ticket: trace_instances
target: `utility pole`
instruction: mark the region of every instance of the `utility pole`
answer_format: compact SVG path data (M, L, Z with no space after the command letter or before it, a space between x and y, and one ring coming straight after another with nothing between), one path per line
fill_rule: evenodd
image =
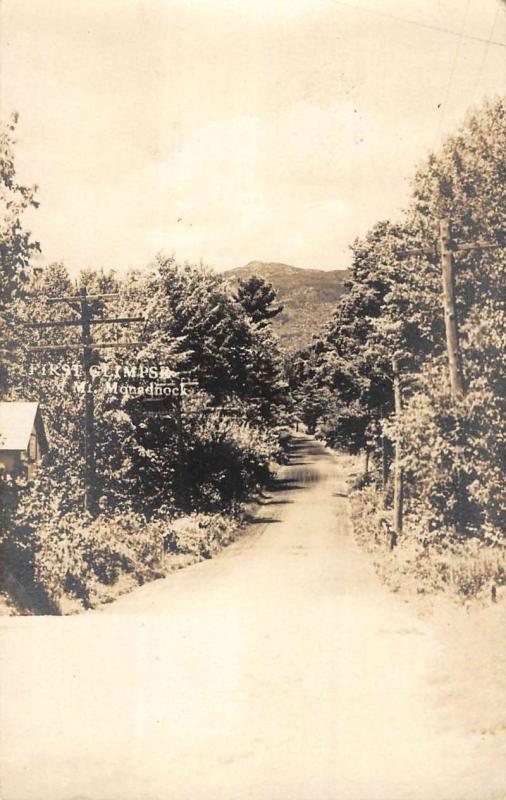
M176 431L177 455L177 461L178 469L177 482L178 500L180 508L185 511L187 507L186 465L184 442L182 398L182 389L183 383L180 379L179 384L179 391L175 399Z
M464 384L460 351L455 298L455 278L453 269L452 246L450 223L449 219L440 219L440 237L439 241L443 289L443 298L446 338L450 380L451 394L454 401L460 401L464 396Z
M388 439L383 430L382 432L381 440L382 444L382 480L383 490L385 491L387 486L389 473ZM382 406L381 411L381 415L382 419L385 419L386 415L384 406Z
M398 542L398 538L402 534L403 524L403 503L404 497L403 474L401 463L401 447L399 433L397 433L395 440L394 467L394 500L393 529L391 538L390 549L394 548ZM392 361L394 393L395 409L395 413L396 421L399 422L402 410L402 398L400 380L399 357L394 355Z
M504 243L479 240L475 242L465 243L459 243L452 239L451 232L451 220L447 218L439 219L439 241L426 247L402 250L397 255L402 258L410 256L421 255L439 256L441 267L443 291L443 299L446 339L446 345L450 379L451 394L454 401L462 400L465 393L461 355L459 345L458 323L456 311L455 294L455 278L453 252L467 252L475 250L488 250L504 248Z
M189 503L186 458L184 420L193 416L208 413L216 413L227 416L234 416L241 415L241 410L236 407L211 406L194 410L185 410L183 401L186 387L198 386L198 382L179 378L179 391L174 395L172 404L164 400L150 399L146 400L146 406L151 408L148 413L161 418L175 419L176 425L176 439L177 471L176 482L177 502L181 510L189 511Z
M93 352L91 348L92 341L91 336L91 317L89 304L86 300L87 293L85 287L80 292L82 299L81 304L81 328L83 348L82 354L85 383L85 419L84 456L85 460L84 489L85 494L84 499L85 508L93 515L95 514L96 490L95 439L94 418L94 394L90 385L91 379L91 368L93 361Z
M144 321L143 317L94 318L91 304L96 301L117 298L118 294L106 294L88 295L84 287L78 295L46 297L47 302L52 304L66 302L80 315L79 319L48 322L27 323L26 327L37 329L49 329L71 327L80 327L80 343L34 346L27 348L29 352L62 351L76 349L81 350L84 380L85 415L84 424L84 507L93 517L97 514L96 473L95 453L96 449L95 424L95 409L91 370L94 352L106 348L136 347L145 343L140 341L124 342L94 342L91 333L91 325L118 324L127 324Z
M465 397L465 389L459 340L458 321L456 311L455 290L454 253L478 250L490 250L503 248L505 243L479 240L474 242L460 243L454 240L451 233L451 221L448 217L439 220L439 241L426 247L405 250L398 253L399 257L422 255L438 256L440 260L442 279L444 316L451 396L455 404ZM395 546L398 536L402 531L403 497L403 480L400 459L399 443L397 440L395 447L394 510L394 525L391 547ZM393 359L395 406L396 417L401 412L402 403L398 363Z
M177 389L172 398L172 402L167 400L149 399L145 401L147 408L151 407L149 413L160 418L175 419L176 427L176 440L177 472L175 484L176 498L179 508L184 511L188 511L189 501L187 487L186 453L185 449L184 418L199 413L203 413L203 409L196 411L188 411L184 410L183 398L186 394L186 387L198 386L198 381L186 380L180 376ZM214 409L206 409L210 412Z

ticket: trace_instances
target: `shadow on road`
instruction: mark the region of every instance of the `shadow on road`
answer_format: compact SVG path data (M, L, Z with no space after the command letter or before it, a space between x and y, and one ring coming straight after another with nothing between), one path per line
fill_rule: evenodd
M269 487L271 491L278 491L282 492L294 490L301 490L307 487L297 483L293 483L289 480L285 479L286 480L281 480L271 484Z
M278 523L281 521L273 517L248 515L246 517L246 522L250 525Z

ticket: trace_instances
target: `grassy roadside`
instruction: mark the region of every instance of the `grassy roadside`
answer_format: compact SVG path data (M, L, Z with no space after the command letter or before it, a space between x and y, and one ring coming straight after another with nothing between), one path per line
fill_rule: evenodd
M62 516L57 514L26 526L20 535L3 537L0 548L0 615L61 615L76 614L113 601L118 597L148 582L165 577L178 570L214 556L240 536L245 526L262 507L263 491L284 468L290 453L290 437L286 437L281 443L277 462L271 459L267 464L262 478L255 487L221 511L192 513L181 516L170 506L163 506L150 517L127 508L100 514L94 519L77 509Z
M239 507L228 514L193 514L173 520L160 518L143 525L141 519L128 519L124 515L102 521L99 517L89 529L81 529L80 537L72 536L77 546L71 557L56 563L52 550L48 550L47 558L39 560L44 564L45 574L36 576L46 592L44 599L37 595L28 581L23 585L5 570L0 603L0 614L21 615L47 613L66 615L78 613L107 603L147 582L165 577L174 571L213 556L239 536L244 514Z
M443 538L438 546L424 547L413 522L407 517L404 527L404 533L394 550L390 550L390 525L391 511L384 508L383 495L372 483L361 488L352 489L350 493L351 512L356 539L360 546L373 556L376 569L382 581L394 591L408 594L429 595L443 593L459 603L466 603L474 600L483 603L496 602L506 597L506 548L487 545L474 539L457 543L448 542Z
M173 572L214 556L238 538L248 523L262 508L262 488L223 513L194 513L174 519L164 513L148 521L136 515L118 514L114 517L99 517L84 528L77 519L72 527L48 530L41 538L43 550L37 553L38 570L35 584L32 576L21 583L4 566L0 594L0 615L20 615L49 614L62 615L77 614L115 600L120 596L148 582L166 577ZM272 478L279 466L271 461L270 468Z

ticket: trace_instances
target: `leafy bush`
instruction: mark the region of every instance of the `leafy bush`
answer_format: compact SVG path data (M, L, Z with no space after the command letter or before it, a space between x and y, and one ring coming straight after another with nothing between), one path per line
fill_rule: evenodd
M3 546L5 561L14 577L31 590L36 608L42 603L49 610L57 609L62 595L77 597L87 608L92 605L96 587L100 584L112 586L121 574L131 574L138 583L162 574L160 568L164 551L164 542L162 531L139 515L122 513L111 516L101 515L93 520L85 513L69 513L62 515L57 510L36 523L20 513Z
M210 558L222 548L232 542L237 528L237 520L218 514L210 515L194 514L188 517L181 518L172 523L165 537L165 546L172 553L186 553L194 555L200 558Z
M389 536L390 513L382 508L382 495L374 485L370 485L351 494L352 516L355 535L360 546L374 555L375 566L381 579L395 591L405 590L421 594L439 592L445 592L461 602L477 597L489 601L498 588L506 585L506 547L499 545L491 546L475 537L455 543L451 531L440 528L436 531L429 547L426 540L427 522L418 515L411 515L405 520L404 533L395 549L391 552Z
M4 569L3 584L15 592L18 586L17 604L25 610L40 613L59 613L64 598L73 598L86 608L94 607L104 595L104 587L113 587L120 578L128 576L134 585L166 575L168 560L172 555L185 554L197 559L209 558L233 540L241 515L197 514L175 519L169 506L162 506L150 518L131 510L102 513L94 519L83 511L63 511L65 499L58 501L57 493L53 493L48 504L45 491L48 485L47 476L36 484L17 487L18 501L8 531L4 533L1 544Z
M458 403L453 402L440 366L433 366L422 375L419 391L408 400L402 416L398 433L401 437L405 478L405 490L408 511L417 515L421 524L423 516L425 527L422 542L428 544L439 538L441 529L448 530L456 540L465 537L476 537L492 544L503 541L506 503L506 494L501 467L506 455L504 427L501 422L500 400L483 381L473 382L464 400Z
M269 462L277 453L277 440L272 432L264 431L240 420L220 418L219 413L211 413L205 417L195 418L187 446L186 479L189 507L207 511L216 511L222 508L229 508L258 486L266 483L270 475Z

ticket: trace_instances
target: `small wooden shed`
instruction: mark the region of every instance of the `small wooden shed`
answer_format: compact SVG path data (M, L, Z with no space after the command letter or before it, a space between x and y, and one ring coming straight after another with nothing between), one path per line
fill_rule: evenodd
M29 478L33 476L42 457L47 452L48 442L42 416L37 402L8 401L0 403L0 462L11 475L18 475L26 472Z

